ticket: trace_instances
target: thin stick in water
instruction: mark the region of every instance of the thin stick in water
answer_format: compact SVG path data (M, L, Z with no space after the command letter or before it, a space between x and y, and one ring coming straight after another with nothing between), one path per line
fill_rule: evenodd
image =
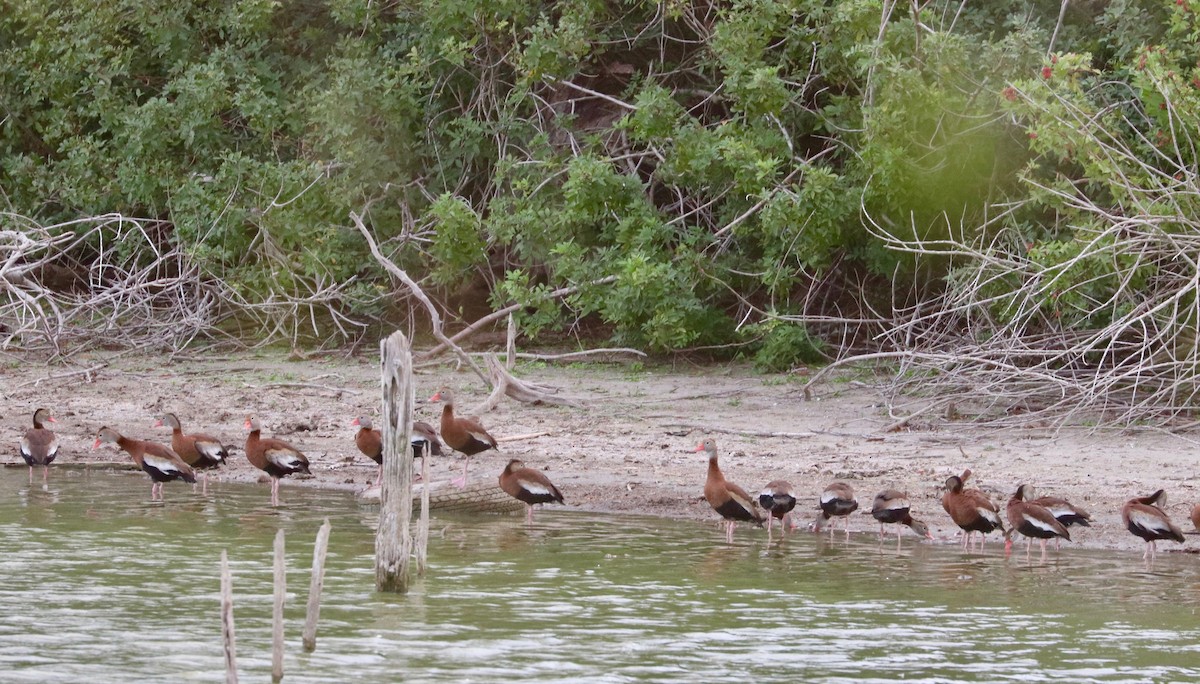
M316 628L320 610L321 595L323 587L324 570L331 524L327 517L317 534L313 555L313 562L306 618L302 636L303 646L306 651L313 651L316 647Z
M283 609L286 593L285 542L285 534L281 528L277 533L274 545L274 596L273 619L272 652L272 681L278 683L283 677L284 632L283 621Z
M232 592L232 580L226 550L222 550L220 563L221 581L221 609L223 644L226 668L225 684L237 684L238 680Z

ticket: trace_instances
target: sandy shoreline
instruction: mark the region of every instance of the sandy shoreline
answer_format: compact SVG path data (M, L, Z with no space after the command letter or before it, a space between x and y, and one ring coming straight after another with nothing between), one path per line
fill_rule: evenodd
M599 512L624 512L697 520L717 520L702 496L706 460L692 450L705 434L716 437L726 478L753 492L777 477L791 481L803 500L797 507L806 523L813 516L821 488L837 478L851 483L864 510L878 491L890 487L909 492L914 516L926 521L938 543L957 543L958 530L940 507L940 487L945 478L971 467L974 483L1002 506L1019 483L1033 483L1041 493L1064 496L1093 513L1093 528L1071 528L1075 546L1140 551L1143 542L1122 529L1119 512L1124 500L1165 487L1169 496L1168 512L1179 527L1189 531L1188 510L1199 500L1197 444L1189 437L1158 432L982 430L961 423L930 430L882 433L892 421L879 406L878 392L857 382L819 385L814 401L804 402L800 383L756 374L743 367L718 366L684 369L612 365L553 367L537 364L517 367L516 375L561 388L565 394L585 400L584 408L524 406L508 400L481 419L496 437L549 433L501 445L501 451L471 457L471 480L493 479L514 456L547 473L573 508ZM353 417L379 414L379 381L376 359L333 357L301 361L250 357L160 365L158 360L124 359L87 375L52 378L68 369L24 361L0 368L5 397L0 402L0 442L12 445L4 462L20 462L16 446L36 406L46 406L55 414L63 461L120 461L115 449L91 450L95 430L106 424L132 436L169 442L169 430L150 428L161 411L177 412L185 429L214 433L238 449L220 479L255 482L261 474L244 460L242 421L249 412L260 416L265 432L293 442L311 458L315 477L304 485L361 489L376 471L353 445ZM473 375L440 367L417 373L418 417L435 424L442 406L423 402L444 384L457 390L460 411L480 405L485 390ZM433 460L434 480L447 479L462 465L456 457ZM851 531L876 533L878 525L867 515L852 515ZM1200 546L1200 537L1189 537L1187 544L1160 543L1160 551Z

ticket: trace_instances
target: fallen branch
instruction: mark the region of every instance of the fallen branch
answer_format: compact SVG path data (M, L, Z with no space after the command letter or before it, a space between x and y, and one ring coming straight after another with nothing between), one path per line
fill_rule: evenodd
M537 405L544 404L581 407L580 401L566 397L555 396L559 389L530 381L522 380L513 376L494 353L484 357L490 374L494 390L477 412L481 413L493 410L503 396L507 396L519 402Z
M477 320L445 341L426 352L417 355L422 360L427 360L440 354L450 347L473 334L486 326L514 313L524 308L526 304L517 303L497 310ZM552 291L545 296L549 299L558 299L578 292L584 286L568 286ZM617 276L608 276L586 283L586 286L607 284L617 281Z
M423 290L407 273L383 254L358 213L351 212L350 217L364 237L373 256L384 269L398 279L425 308L429 316L433 335L444 347L452 349L458 357L465 363L491 388L492 384L489 379L467 354L453 341L445 335L440 314Z
M519 352L513 353L514 358L541 361L567 361L590 356L628 354L647 358L647 354L639 350L630 348L598 348L592 349L554 354L523 353ZM492 352L473 352L471 356L485 357Z
M907 358L912 356L912 352L902 351L895 352L882 352L858 355L841 358L826 366L813 376L803 386L802 390L806 401L812 401L812 387L833 370L840 366L873 360L886 359Z
M497 442L512 442L523 441L553 434L551 431L540 431L542 432L528 433L499 437L495 438Z
M680 427L718 433L762 437L771 437L795 439L803 439L815 437L823 433L815 432L787 432L719 427L705 424L682 422L663 423L661 427Z
M714 392L707 392L688 395L638 398L639 403L643 404L664 403L671 403L688 400L718 398L726 397L745 393L745 389L731 389Z
M293 388L316 389L337 393L338 394L345 393L353 395L360 395L363 391L342 387L331 386L315 383L293 382L287 382L285 383L271 383L260 385L255 385L248 383L243 383L245 387L253 389L270 389Z
M90 367L62 373L52 374L33 380L20 383L10 388L8 394L14 391L30 385L39 386L41 383L75 377L81 375L87 376L87 381L91 382L91 375L100 370L106 367L109 363L102 363Z
M669 422L660 424L663 428L678 427L711 432L760 437L773 437L791 439L805 439L817 436L826 436L858 439L870 442L890 442L890 438L883 435L855 433L831 430L817 430L802 432L786 432L718 427L707 424L688 422ZM928 441L953 442L951 438L929 438ZM655 416L644 416L649 419Z

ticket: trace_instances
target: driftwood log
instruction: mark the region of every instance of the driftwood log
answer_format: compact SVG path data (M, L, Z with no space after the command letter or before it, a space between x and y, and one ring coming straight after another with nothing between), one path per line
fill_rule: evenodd
M436 484L428 489L430 511L449 512L504 512L521 510L525 505L503 492L496 483L470 483L464 488L458 488L444 483ZM370 488L359 495L366 500L379 499L379 488ZM414 498L413 507L414 512L418 510L419 501ZM424 485L418 484L414 487L424 491Z
M487 412L493 410L505 396L520 402L535 405L557 405L577 407L582 406L579 399L558 395L558 388L517 378L511 374L505 364L494 354L488 354L484 359L493 387L491 394L477 412Z

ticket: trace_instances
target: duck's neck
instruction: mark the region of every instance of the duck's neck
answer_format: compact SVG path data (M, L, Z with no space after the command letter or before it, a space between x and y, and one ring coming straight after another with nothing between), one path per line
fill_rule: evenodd
M709 479L714 479L718 480L723 479L723 475L719 467L717 455L713 454L709 458L707 475Z

